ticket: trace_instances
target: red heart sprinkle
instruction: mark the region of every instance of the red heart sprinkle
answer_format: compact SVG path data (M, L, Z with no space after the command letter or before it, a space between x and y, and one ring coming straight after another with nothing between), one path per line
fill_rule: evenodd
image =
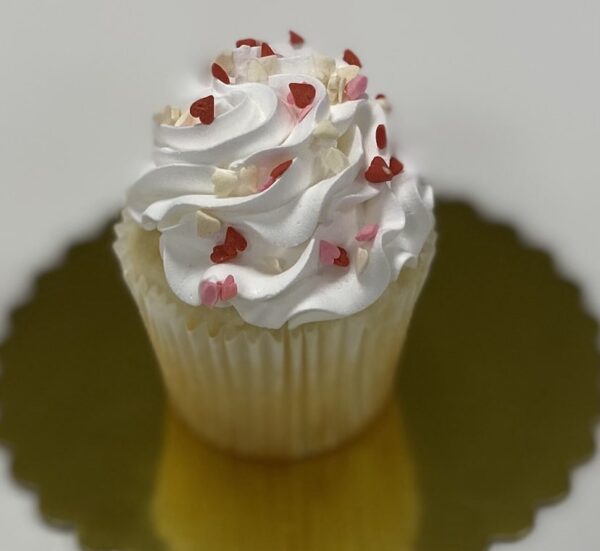
M387 138L386 129L385 125L381 124L377 126L376 133L376 142L379 149L383 149L386 147L387 143Z
M344 52L343 59L346 63L360 67L362 67L360 60L356 54L349 49L346 49Z
M223 263L233 259L237 256L237 252L229 250L223 245L218 245L213 248L212 253L210 257L213 263Z
M290 30L289 33L289 39L291 44L295 46L296 45L301 45L305 42L303 37L295 32Z
M213 94L195 101L190 108L190 114L194 117L199 118L202 123L207 125L213 122L215 117L214 104L214 98Z
M271 172L270 175L273 179L276 179L282 176L287 170L291 165L293 161L292 159L285 161L276 166Z
M404 171L404 166L402 162L400 161L395 157L391 157L389 166L394 176L399 174Z
M375 156L372 160L367 170L364 175L367 181L377 184L386 182L391 180L394 174L388 166L383 158L379 156Z
M268 43L264 42L261 45L261 52L260 56L263 57L272 56L270 55L275 55L275 53L272 49Z
M236 230L232 227L228 227L226 234L224 246L227 249L232 249L235 251L244 251L247 246L247 242L243 235Z
M380 93L375 96L375 99L384 99L387 97L384 94Z
M334 264L338 266L345 267L349 266L349 259L347 251L343 248L342 247L338 247L340 253L339 257L334 260Z
M258 46L258 42L256 39L250 38L244 38L246 39L241 39L237 41L236 42L236 47L238 48L245 45L248 46L253 47Z
M223 67L216 63L213 63L211 67L211 72L214 78L215 78L226 84L230 84L230 79L227 73Z
M311 104L314 100L316 95L316 91L314 87L310 84L306 83L290 83L289 87L294 100L295 105L299 108L302 109L306 107Z

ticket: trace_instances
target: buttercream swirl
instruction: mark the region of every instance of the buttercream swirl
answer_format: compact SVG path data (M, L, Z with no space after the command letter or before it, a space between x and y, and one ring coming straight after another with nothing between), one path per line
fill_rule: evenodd
M198 97L213 96L215 117L211 124L202 124L188 112L171 111L155 122L155 167L137 181L128 194L127 211L144 229L160 231L160 251L168 284L179 299L191 305L202 305L201 287L208 282L221 282L233 275L236 291L215 306L233 306L246 322L266 328L279 328L287 322L291 328L308 322L339 318L358 312L378 299L404 266L413 265L434 225L432 190L404 171L384 183L370 183L364 175L373 157L391 158L387 146L376 139L377 128L386 124L386 113L378 102L364 94L348 97L348 83L359 75L359 67L318 55L307 47L295 48L283 44L273 49L280 55L261 57L261 48L244 45L217 59L231 79L229 85L214 77L211 87L199 91ZM215 262L213 252L226 238L229 227L244 238L247 246L227 260ZM310 84L315 92L309 107L298 108L290 92L290 83ZM324 262L323 245L337 247L347 255L348 264ZM372 229L366 241L355 238L364 227ZM282 166L286 168L273 179L273 169Z

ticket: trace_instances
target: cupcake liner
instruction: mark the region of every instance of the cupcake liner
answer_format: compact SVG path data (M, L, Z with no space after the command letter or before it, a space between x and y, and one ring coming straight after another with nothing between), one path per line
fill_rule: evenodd
M330 449L357 433L382 407L391 389L396 368L414 306L425 280L434 254L435 234L431 235L419 258L416 268L404 268L400 276L375 303L363 311L342 319L304 324L296 328L264 329L245 323L233 308L210 310L185 304L173 295L164 277L156 232L147 232L125 217L116 227L117 239L115 246L126 281L139 308L157 357L173 408L198 434L220 447L244 455L279 458L300 458Z

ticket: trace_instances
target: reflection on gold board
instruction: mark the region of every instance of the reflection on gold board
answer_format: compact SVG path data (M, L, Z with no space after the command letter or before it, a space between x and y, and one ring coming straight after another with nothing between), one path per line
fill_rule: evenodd
M13 314L10 336L0 346L0 438L12 451L14 476L38 495L44 519L74 526L84 549L129 551L229 549L328 549L443 551L483 551L497 536L514 537L529 529L536 507L566 494L570 469L593 452L592 428L599 411L597 324L582 310L577 290L558 276L547 255L524 246L509 228L484 220L468 206L457 202L441 202L438 207L439 252L410 330L395 402L358 440L330 455L294 465L250 463L220 454L193 438L166 409L158 372L135 308L126 292L111 251L112 230L73 248L60 266L39 278L32 299Z
M196 436L172 415L168 415L165 436L153 503L153 517L157 534L170 551L216 549L225 551L244 550L289 550L308 551L342 549L372 549L392 551L413 549L418 527L418 499L410 454L396 400L371 427L355 441L335 452L302 462L290 463L261 463L225 456L201 442Z

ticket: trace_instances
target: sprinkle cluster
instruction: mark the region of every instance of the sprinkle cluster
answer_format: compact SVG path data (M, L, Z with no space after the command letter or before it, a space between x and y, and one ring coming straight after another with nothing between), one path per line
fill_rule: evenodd
M331 104L362 99L368 84L367 77L361 74L362 62L350 48L343 52L343 59L348 65L336 67L333 60L326 58L318 60L319 79L324 83ZM245 166L238 171L216 168L212 178L215 196L224 198L265 192L277 183L294 163L294 159L289 159L271 168L265 180L259 182L259 173L265 174L254 166ZM158 123L177 127L199 125L210 125L219 118L213 94L195 100L186 111L169 106L155 118ZM266 42L251 38L244 38L236 41L236 48L260 48L258 57L248 64L247 81L267 82L272 61L282 57ZM231 262L248 247L248 241L238 228L227 226L224 242L214 244L210 258L213 263L218 264ZM390 181L404 170L403 164L393 156L387 161L381 154L369 159L364 172L365 183L377 186ZM315 105L316 89L312 84L305 82L291 82L287 97L282 99L296 115L298 122L302 121ZM199 291L202 304L211 308L221 301L229 301L237 296L238 288L234 276L230 274L222 281L202 281ZM335 243L322 239L319 244L319 258L322 265L343 268L350 266L351 260L347 250ZM361 228L354 238L359 244L354 260L357 272L361 273L368 261L368 246L376 237L379 231L378 224L369 224ZM229 52L220 55L210 66L213 78L227 85L235 85L235 77L231 74L233 66L233 55ZM199 210L197 214L197 234L203 238L211 238L221 231L222 222L209 213ZM337 149L329 148L322 159L325 174L338 172L345 168L347 160ZM318 139L337 138L337 131L329 119L318 124L313 133ZM375 130L373 139L377 149L383 152L388 145L386 126L380 123ZM289 42L295 49L304 45L304 38L294 31L289 31ZM275 273L282 271L281 261L275 257L265 261ZM389 101L382 93L374 97L386 111L390 109Z

